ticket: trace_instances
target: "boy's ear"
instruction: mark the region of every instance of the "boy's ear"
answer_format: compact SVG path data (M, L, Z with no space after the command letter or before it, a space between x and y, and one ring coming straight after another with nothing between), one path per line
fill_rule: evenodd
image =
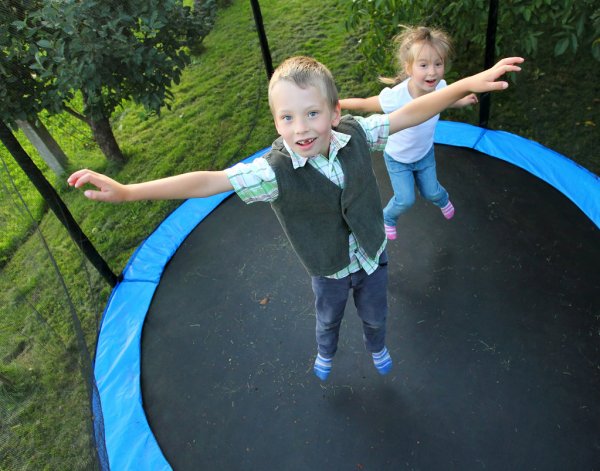
M332 127L334 127L338 125L340 121L341 117L341 105L339 101L338 101L335 107L332 111Z

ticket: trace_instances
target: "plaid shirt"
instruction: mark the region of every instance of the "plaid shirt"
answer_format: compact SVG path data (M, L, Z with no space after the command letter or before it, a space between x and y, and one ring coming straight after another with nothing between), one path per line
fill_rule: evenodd
M270 166L264 158L260 157L249 164L239 163L225 171L238 196L247 204L258 202L271 202L276 200L279 194L275 174ZM293 152L284 140L284 144L291 157L293 168L303 167L307 162L340 188L344 188L344 175L336 154L349 142L352 136L332 130L329 152L329 159L321 154L307 159ZM370 275L377 269L379 257L387 245L385 239L377 253L375 259L371 259L360 246L352 232L349 236L349 250L350 262L348 266L341 270L327 277L340 279L363 268ZM389 131L389 120L387 115L373 115L367 118L354 117L364 130L370 150L383 150L387 142Z

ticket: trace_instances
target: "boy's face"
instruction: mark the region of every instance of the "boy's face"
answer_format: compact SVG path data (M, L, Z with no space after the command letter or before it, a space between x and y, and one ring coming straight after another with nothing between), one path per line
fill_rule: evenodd
M292 150L303 157L308 158L321 154L328 157L331 132L332 127L338 125L341 115L339 102L333 110L318 87L310 86L304 89L291 82L281 80L275 84L271 90L271 101L274 120L277 131Z

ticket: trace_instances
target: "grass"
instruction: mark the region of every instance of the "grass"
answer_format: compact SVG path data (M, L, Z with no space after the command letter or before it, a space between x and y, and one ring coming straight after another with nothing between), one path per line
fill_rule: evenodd
M81 371L81 361L75 339L71 306L75 307L89 347L93 352L100 313L111 290L83 258L53 215L49 214L29 182L2 147L0 155L10 171L1 171L0 219L3 229L0 245L0 306L0 378L8 379L0 384L0 469L90 469L89 410ZM122 181L139 181L199 169L220 169L270 144L276 136L267 104L266 89L267 82L249 2L239 0L220 13L215 29L205 40L203 54L195 58L174 92L175 98L170 111L165 110L160 116L149 115L139 106L127 104L112 117L115 134L128 160L121 168L107 164L93 142L87 128L66 114L44 120L70 158L71 170L85 166L105 172ZM494 97L490 126L532 138L572 158L596 173L600 173L600 162L596 148L598 140L598 64L585 57L556 60L544 51L539 60L529 60L516 85ZM365 96L379 91L375 70L371 77L360 77L353 64L361 60L354 46L358 40L344 29L345 1L290 0L285 2L261 0L261 6L274 64L293 54L312 55L329 66L337 80L342 96ZM137 246L178 203L174 202L141 202L118 205L94 204L66 186L63 178L55 178L20 134L19 140L51 180L77 220L115 272L120 272ZM453 69L454 78L476 71L480 67L468 58L459 58ZM443 116L477 123L477 109ZM12 185L12 180L33 214L30 218ZM55 258L58 272L53 266L40 235L41 233ZM33 229L32 221L40 221L40 231Z

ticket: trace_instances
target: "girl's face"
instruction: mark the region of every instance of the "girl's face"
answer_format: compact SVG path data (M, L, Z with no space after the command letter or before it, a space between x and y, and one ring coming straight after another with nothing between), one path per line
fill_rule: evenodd
M443 79L445 70L444 60L432 46L428 44L416 44L412 45L414 61L411 65L405 63L405 69L407 74L411 79L408 85L410 94L414 98L421 96L434 91L439 82Z

